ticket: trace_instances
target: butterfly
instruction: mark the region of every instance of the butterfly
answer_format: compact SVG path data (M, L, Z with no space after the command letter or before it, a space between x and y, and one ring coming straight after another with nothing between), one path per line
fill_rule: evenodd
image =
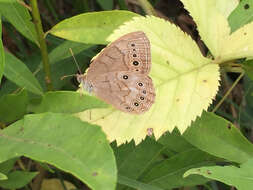
M103 49L92 61L86 74L77 74L77 79L81 84L82 88L93 94L107 103L124 112L135 114L142 114L150 109L155 100L155 89L152 80L148 75L151 68L151 53L149 40L145 33L141 31L136 31L125 35L116 40Z

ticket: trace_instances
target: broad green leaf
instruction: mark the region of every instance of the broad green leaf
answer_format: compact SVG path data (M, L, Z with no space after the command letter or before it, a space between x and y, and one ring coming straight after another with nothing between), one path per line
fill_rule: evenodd
M204 0L206 1L198 0L194 1L188 0L181 0L184 4L186 9L188 10L198 26L198 30L202 39L209 49L214 57L216 63L220 63L231 60L248 57L252 57L253 51L253 22L246 25L231 34L229 25L227 19L228 13L230 13L236 4L232 3L233 5L229 8L229 12L224 8L230 3L229 0L224 1L222 0Z
M28 39L35 43L39 46L39 45L35 29L34 24L30 21L32 20L30 15L28 11L21 3L25 3L22 1L3 1L5 2L0 2L0 13L23 35Z
M116 181L116 166L113 153L106 139L105 135L101 131L100 127L88 124L73 116L66 114L45 113L43 114L26 115L24 119L17 122L5 129L0 131L0 145L1 149L0 154L0 162L7 160L15 156L19 156L23 155L30 158L41 162L45 162L54 166L75 176L88 185L91 189L102 190L110 190L114 189Z
M187 150L192 149L195 147L189 143L180 133L177 129L176 127L170 134L169 132L165 133L162 137L161 135L160 139L157 141L161 144L167 147L165 148L168 149L173 152L176 153L182 152Z
M4 76L19 86L24 88L29 91L36 94L41 95L43 94L42 88L41 87L37 80L31 72L26 66L26 65L14 56L11 54L6 52L5 56L6 66L5 64Z
M248 190L250 186L251 188L253 185L253 159L252 159L247 162L243 164L239 167L233 166L219 166L203 167L191 169L187 171L184 175L184 177L186 177L192 174L198 174L206 177L212 179L220 181L229 185L235 187L239 190Z
M0 38L0 83L1 85L1 80L3 75L5 64L5 57L3 45L2 40L2 38ZM1 17L1 13L0 15L0 36L2 36L2 26Z
M53 27L49 32L54 35L62 38L74 41L81 42L89 44L107 44L105 39L118 27L124 22L129 20L133 17L138 15L132 12L126 11L114 10L116 11L105 11L86 13L75 16L64 20Z
M112 41L127 33L140 30L145 32L151 42L152 64L150 75L154 84L156 93L155 102L149 111L140 115L135 115L121 112L113 108L101 109L92 109L92 115L91 120L88 111L79 114L81 119L100 125L108 137L110 141L116 140L118 144L134 139L137 144L147 135L149 129L152 128L156 138L159 138L164 132L173 130L176 126L182 134L195 118L201 115L202 111L208 108L216 94L219 84L219 67L210 60L202 56L197 45L191 38L177 27L169 22L159 18L151 16L152 17L136 17L131 21L126 23L113 33L107 40Z
M243 163L253 157L253 146L241 133L237 128L228 121L212 113L204 112L201 117L196 120L191 126L183 135L186 139L188 141L196 147L217 157L223 158L227 160L239 163Z
M11 169L13 169L13 167L15 163L18 159L17 156L16 158L12 158L4 162L0 163L0 172L4 174L8 174Z
M113 9L113 0L105 0L107 1L101 0L96 0L99 5L105 10L109 10Z
M23 91L17 94L11 94L0 97L0 122L7 123L15 121L21 118L25 114L26 114L27 107L29 102L27 93L24 89Z
M4 174L0 172L0 181L3 180L5 180L9 178Z
M175 155L165 160L164 160L157 164L149 171L146 174L141 180L142 181L154 186L159 187L163 189L168 189L177 188L183 186L192 186L205 183L210 180L206 178L195 176L190 176L190 178L183 178L183 174L189 169L191 168L210 165L214 165L214 162L218 160L208 154L196 149L192 149Z
M144 141L137 146L131 146L135 144L133 143L135 142L118 147L114 147L114 153L116 158L118 170L118 174L122 176L128 177L132 179L140 179L140 178L148 167L150 167L153 163L158 157L162 150L166 147L147 137Z
M36 107L31 110L37 113L47 112L62 113L74 113L82 111L93 108L104 108L109 106L105 103L91 96L82 94L77 92L67 91L57 91L55 92L48 92L44 95L40 104Z
M228 22L230 23L231 31L232 32L233 32L244 25L247 24L253 20L253 5L252 0L242 0L239 5L231 14L228 18Z
M38 173L39 172L32 172L18 171L15 171L11 172L7 175L8 179L6 180L0 180L0 187L2 187L8 189L12 189L21 188L28 184Z

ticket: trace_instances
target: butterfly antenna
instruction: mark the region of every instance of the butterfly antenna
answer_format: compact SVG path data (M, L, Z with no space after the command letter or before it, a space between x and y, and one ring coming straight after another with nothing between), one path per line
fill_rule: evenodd
M79 66L73 53L72 48L69 48L69 50L72 56L77 67L80 74L82 74L81 70Z
M76 76L76 74L72 74L70 75L65 75L61 77L61 81L62 80L68 77L75 76Z

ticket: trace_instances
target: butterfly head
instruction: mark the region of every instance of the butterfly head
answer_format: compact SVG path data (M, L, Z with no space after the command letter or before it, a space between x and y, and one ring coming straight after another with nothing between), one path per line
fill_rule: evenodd
M77 81L81 84L83 90L84 90L88 91L88 93L91 93L93 89L93 88L92 84L88 81L86 75L81 74L77 74L76 77L77 77Z

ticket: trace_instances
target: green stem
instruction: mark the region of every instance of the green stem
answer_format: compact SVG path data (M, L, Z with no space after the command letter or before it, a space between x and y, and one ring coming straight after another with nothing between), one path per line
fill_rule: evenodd
M53 86L52 84L50 68L48 54L46 42L44 37L44 33L42 27L41 19L38 8L37 0L30 0L30 5L32 9L33 22L34 22L38 38L39 41L41 54L42 58L43 66L45 74L45 80L47 88L48 92L49 91L53 90Z
M140 5L146 13L148 15L152 15L156 16L156 12L154 8L152 6L148 1L149 0L138 0L138 1Z
M233 89L244 75L244 73L243 71L233 84L223 97L220 101L215 107L212 111L214 113L220 106L227 97L231 92Z

